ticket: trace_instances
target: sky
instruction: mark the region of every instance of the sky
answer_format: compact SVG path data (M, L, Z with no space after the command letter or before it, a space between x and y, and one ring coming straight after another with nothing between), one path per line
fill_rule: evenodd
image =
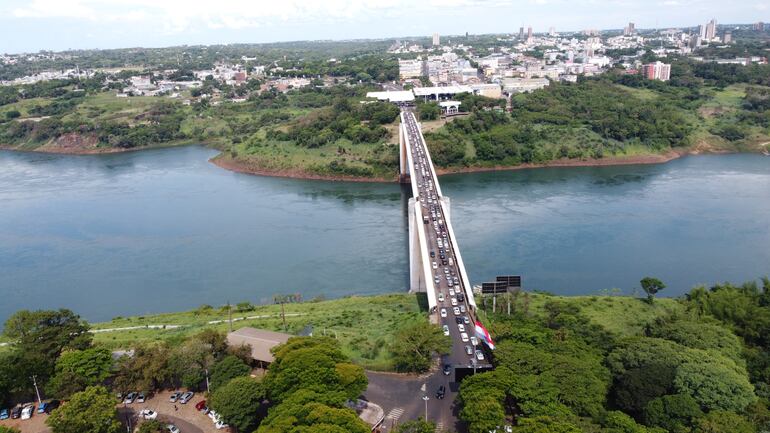
M56 0L0 0L0 53L36 52L42 50L91 49L232 43L255 43L298 40L386 38L430 35L436 32L445 35L518 32L518 27L531 25L535 32L544 32L553 27L558 31L621 28L632 20L637 28L688 27L716 18L719 23L752 23L758 21L770 22L770 0L404 0Z

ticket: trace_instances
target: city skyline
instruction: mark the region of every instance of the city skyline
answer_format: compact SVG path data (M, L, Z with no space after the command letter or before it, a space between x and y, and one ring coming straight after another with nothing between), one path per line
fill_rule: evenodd
M712 0L663 0L653 3L631 0L610 3L591 0L572 2L564 0L529 0L521 2L509 2L494 0L430 0L414 5L403 0L329 0L322 5L304 0L289 0L278 3L250 2L243 0L230 1L226 9L212 2L172 0L155 2L148 0L9 0L0 7L0 53L36 52L41 50L98 49L241 43L261 43L308 40L377 39L422 36L430 38L432 34L451 35L497 33L515 33L520 26L532 26L535 33L546 33L553 27L556 32L579 31L587 28L620 29L634 21L637 29L681 27L694 27L713 18L724 24L747 24L759 21L770 21L770 0L757 0L725 8L723 3Z

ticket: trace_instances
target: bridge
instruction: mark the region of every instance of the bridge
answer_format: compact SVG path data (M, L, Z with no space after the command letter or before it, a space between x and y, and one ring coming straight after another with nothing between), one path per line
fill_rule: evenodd
M477 360L477 351L483 349L475 337L476 303L452 225L451 218L450 199L443 194L419 123L411 110L405 108L401 113L401 121L399 133L399 156L400 181L411 184L412 194L408 204L409 238L410 292L426 292L432 322L447 329L452 339L452 352L442 360L452 366L457 379L463 374L462 369L491 368L486 357Z

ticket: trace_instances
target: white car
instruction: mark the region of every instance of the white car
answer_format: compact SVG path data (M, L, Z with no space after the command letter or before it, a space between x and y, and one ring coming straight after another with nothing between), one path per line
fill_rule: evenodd
M439 293L438 296L438 301L440 302L444 302L444 297L443 293Z
M21 414L21 419L24 420L30 419L34 413L35 405L31 403L27 403L23 408Z
M453 312L455 316L459 316L460 315L460 311L458 307L454 307L453 310Z
M440 316L443 318L447 317L447 313L446 308L441 308L440 311Z
M468 342L469 338L467 333L463 332L462 334L461 332L461 340L464 342Z
M448 290L449 294L450 297L455 295L455 293L454 289L451 288Z
M478 340L476 336L472 336L471 335L470 340L473 346L477 346L478 344Z
M449 336L450 334L449 327L447 325L443 325L443 332L445 336Z
M451 299L451 305L453 306L457 306L458 304L457 299L453 297Z
M475 352L476 358L481 361L482 360L484 360L484 355L482 351L477 349Z
M461 333L464 332L465 332L465 326L462 324L458 324L458 329Z
M148 409L144 409L139 412L139 416L146 420L152 420L157 418L158 414L158 413L152 410Z
M168 424L166 427L170 433L180 433L180 429L176 426L173 424Z
M434 260L432 263L432 267L433 269L437 269L438 267L437 263Z

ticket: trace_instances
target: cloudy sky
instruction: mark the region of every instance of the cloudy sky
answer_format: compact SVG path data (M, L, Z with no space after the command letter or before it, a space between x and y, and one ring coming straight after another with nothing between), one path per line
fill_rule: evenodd
M0 53L33 52L41 49L151 47L187 44L243 43L317 39L349 39L427 35L437 32L444 34L514 32L521 26L532 25L535 31L546 31L552 26L558 30L578 30L586 28L621 28L627 21L634 21L639 28L691 26L714 17L722 23L770 22L770 0L414 0L93 0L0 0Z

